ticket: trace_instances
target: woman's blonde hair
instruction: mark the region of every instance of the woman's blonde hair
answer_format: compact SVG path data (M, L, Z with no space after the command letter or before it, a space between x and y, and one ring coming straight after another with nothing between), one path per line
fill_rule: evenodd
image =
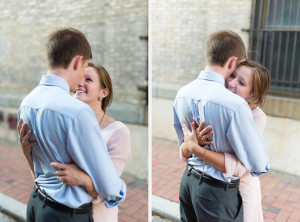
M253 87L254 99L250 101L250 103L261 107L263 106L266 96L269 90L271 79L270 81L270 76L268 71L266 67L259 63L255 61L247 59L244 60L242 60L237 67L244 66L251 68L253 76Z

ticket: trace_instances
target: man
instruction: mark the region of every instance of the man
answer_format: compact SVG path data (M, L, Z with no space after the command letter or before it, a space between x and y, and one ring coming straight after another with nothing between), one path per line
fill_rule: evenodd
M32 131L31 141L36 140L37 144L32 150L36 186L29 200L27 208L27 221L81 221L92 221L92 199L88 192L81 186L69 186L62 183L55 174L56 169L50 165L51 162L70 163L74 162L90 176L93 182L95 190L104 201L107 207L112 207L117 205L125 199L126 191L126 185L118 176L110 158L105 144L100 133L100 127L92 109L86 104L72 97L69 92L74 92L85 73L85 69L88 65L88 60L92 58L91 48L85 36L78 30L71 28L57 30L50 35L47 43L48 69L47 75L42 76L40 83L22 102L19 111L19 116L27 125L27 129Z
M179 143L185 156L191 156L187 161L187 169L184 173L181 181L179 199L180 197L180 212L182 221L207 221L211 222L218 221L243 221L243 211L241 197L238 191L239 182L239 178L224 178L223 173L210 165L205 163L205 150L201 158L193 154L183 144L183 133L181 123L183 121L190 125L194 118L199 123L203 121L208 125L211 125L213 130L212 139L214 142L209 148L215 151L222 152L235 153L239 159L251 174L257 176L268 171L269 167L268 152L261 135L254 123L250 109L244 99L228 91L224 86L225 81L235 69L240 60L245 57L245 47L241 38L234 32L225 30L216 32L210 35L206 44L206 65L205 70L201 72L197 79L180 89L176 97L173 108L174 118L174 125L177 135Z

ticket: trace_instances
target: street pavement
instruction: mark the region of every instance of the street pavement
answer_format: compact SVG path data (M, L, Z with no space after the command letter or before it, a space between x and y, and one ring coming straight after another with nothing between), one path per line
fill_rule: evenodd
M293 222L300 221L300 178L294 176L283 174L270 170L270 172L260 177L262 194L262 205L264 217L264 222ZM175 203L179 203L179 187L181 178L185 168L186 164L179 159L178 147L177 143L157 139L153 139L152 144L152 195L171 201ZM158 217L153 217L151 221L166 221Z
M3 222L15 222L17 221L12 218L0 212L0 221Z
M271 170L268 174L261 176L262 200L262 204L265 222L291 222L300 221L300 178L293 176L279 173ZM178 147L176 143L155 139L153 139L152 152L152 194L162 199L168 200L170 202L178 204L180 199L178 198L180 179L185 168L185 164L179 160ZM33 187L33 181L27 163L19 145L2 144L0 147L0 192L26 204ZM119 206L119 221L123 222L148 221L148 187L146 182L136 179L129 175L124 175L123 178L128 187L126 201ZM162 221L172 221L164 217L154 215L151 220L157 222ZM15 221L0 213L0 221L11 222Z
M2 143L0 146L0 192L23 203L27 204L28 200L33 189L33 180L30 171L30 169L25 158L22 153L21 147L17 144L6 144ZM148 185L145 181L137 179L130 175L124 175L122 177L127 185L127 196L125 201L119 205L119 222L143 222L148 221ZM6 216L0 213L0 221L14 222Z

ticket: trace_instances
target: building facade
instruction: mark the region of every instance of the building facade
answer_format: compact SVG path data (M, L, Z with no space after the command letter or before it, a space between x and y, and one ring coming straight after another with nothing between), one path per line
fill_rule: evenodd
M271 169L300 176L300 164L295 164L300 153L297 148L300 141L299 135L300 127L300 75L299 71L300 58L299 54L300 40L299 32L300 28L299 20L300 2L295 0L285 1L277 0L273 1L261 0L238 0L231 2L218 0L212 1L204 1L188 0L184 1L174 0L161 1L152 0L152 69L153 83L152 88L153 96L152 105L153 125L152 130L154 138L166 139L173 141L178 141L173 126L172 105L177 92L182 86L196 78L205 66L205 43L210 33L223 29L230 29L238 33L242 38L248 51L248 57L262 63L269 69L272 81L270 92L263 109L268 116L267 126L263 135L269 150L271 165Z
M69 1L71 0L55 1L47 0L43 1L35 0L26 0L22 1L0 1L0 8L0 86L0 142L17 142L18 135L15 129L17 112L22 100L39 82L41 78L47 71L46 51L45 44L49 34L60 27L73 27L82 31L86 36L91 45L93 56L92 63L103 65L112 77L114 96L112 105L108 109L108 113L112 116L128 125L131 131L133 157L128 167L133 169L137 167L130 164L138 163L140 171L135 173L142 178L147 179L147 130L148 106L147 102L148 56L148 0L105 0L99 1L89 0Z

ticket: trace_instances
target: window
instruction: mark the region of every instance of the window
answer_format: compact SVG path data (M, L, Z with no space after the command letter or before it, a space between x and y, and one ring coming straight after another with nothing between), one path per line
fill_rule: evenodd
M267 67L271 76L271 84L270 93L280 94L300 97L300 14L300 1L296 0L256 0L253 5L252 22L250 33L250 46L249 57L252 59L261 63Z

